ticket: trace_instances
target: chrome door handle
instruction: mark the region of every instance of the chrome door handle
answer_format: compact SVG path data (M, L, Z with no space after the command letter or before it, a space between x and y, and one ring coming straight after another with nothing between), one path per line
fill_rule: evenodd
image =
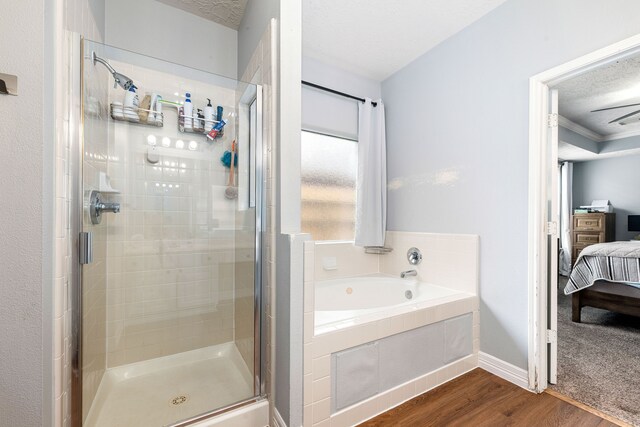
M97 191L93 190L90 195L90 202L89 207L91 220L92 224L100 224L102 219L102 213L107 212L116 213L120 213L120 204L115 202L103 202L101 193Z
M79 260L80 264L90 264L93 260L93 252L92 248L93 240L91 232L80 232L79 237Z

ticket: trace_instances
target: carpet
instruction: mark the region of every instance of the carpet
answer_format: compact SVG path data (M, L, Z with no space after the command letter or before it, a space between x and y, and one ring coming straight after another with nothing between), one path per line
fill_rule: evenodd
M558 384L552 386L553 389L578 401L636 426L640 426L640 317L628 316L590 307L583 307L581 323L571 322L571 296L565 296L562 291L566 278L561 277L559 281L558 304Z

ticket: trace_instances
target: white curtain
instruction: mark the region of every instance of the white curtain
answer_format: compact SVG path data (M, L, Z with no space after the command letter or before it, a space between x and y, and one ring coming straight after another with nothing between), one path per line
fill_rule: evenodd
M377 100L377 106L373 107L368 97L359 107L358 138L358 174L356 186L357 197L355 242L355 246L384 246L386 223L386 147L384 105L381 100Z
M572 194L572 186L573 166L572 162L564 162L561 167L561 180L560 222L561 229L560 238L560 242L562 250L560 256L559 271L561 275L566 276L570 274L572 266L571 264L572 246L571 226Z

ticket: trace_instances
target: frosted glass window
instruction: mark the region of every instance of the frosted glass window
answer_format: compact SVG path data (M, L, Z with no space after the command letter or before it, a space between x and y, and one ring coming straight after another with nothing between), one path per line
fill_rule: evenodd
M356 141L303 131L301 141L301 165L302 185L301 189L302 203L301 209L302 231L311 234L314 240L353 240L355 231L356 184L358 147Z

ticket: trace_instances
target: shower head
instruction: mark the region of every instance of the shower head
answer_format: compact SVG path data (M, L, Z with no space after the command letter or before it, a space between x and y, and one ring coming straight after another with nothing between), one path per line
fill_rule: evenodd
M109 71L112 75L114 79L114 89L119 85L125 90L129 90L130 87L134 85L133 81L129 78L123 74L119 73L105 60L101 58L96 55L95 51L92 51L92 57L93 63L99 62L103 64Z
M112 73L112 74L114 78L114 87L116 87L116 85L120 85L124 90L129 90L130 87L135 85L131 79L124 75L120 73L116 72Z

